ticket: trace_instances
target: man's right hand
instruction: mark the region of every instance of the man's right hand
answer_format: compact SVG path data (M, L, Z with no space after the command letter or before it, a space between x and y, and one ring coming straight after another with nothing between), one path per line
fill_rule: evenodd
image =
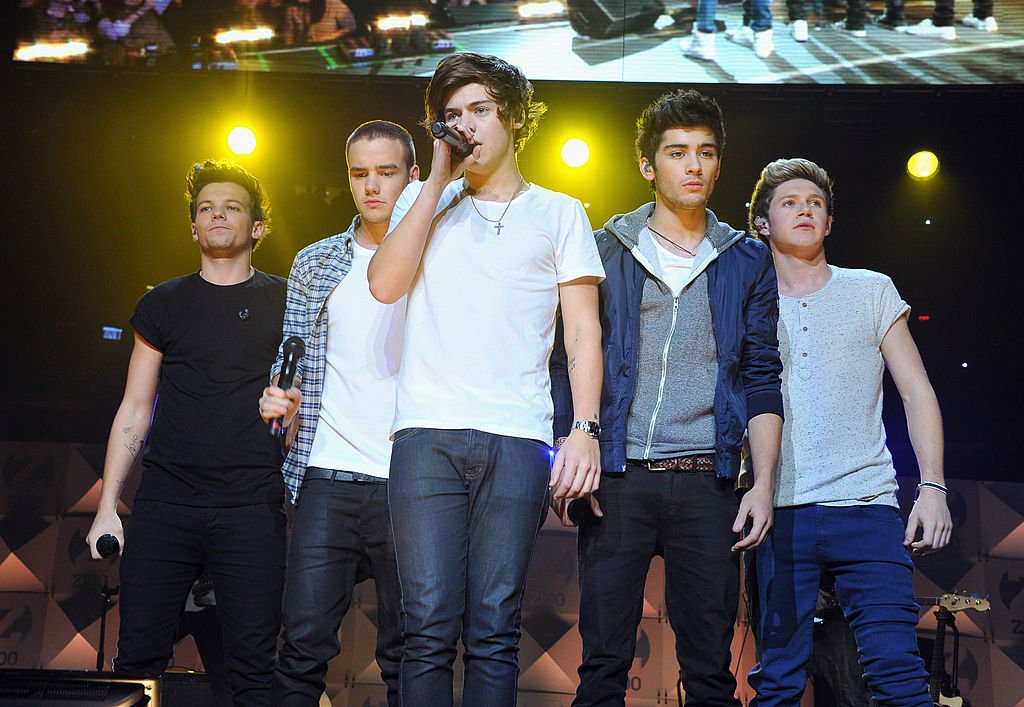
M285 421L285 427L289 427L298 412L301 401L301 394L299 389L293 386L286 391L274 385L265 388L259 400L259 409L261 417L265 423L269 423L274 419L283 417Z
M96 560L103 559L99 553L96 546L98 540L105 535L110 534L119 542L119 555L123 552L125 544L124 533L122 523L116 513L107 515L97 514L87 536L86 540L89 546L92 559Z

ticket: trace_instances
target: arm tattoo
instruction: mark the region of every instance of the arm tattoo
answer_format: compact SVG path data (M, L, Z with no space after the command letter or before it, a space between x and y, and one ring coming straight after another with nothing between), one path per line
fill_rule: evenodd
M574 356L569 359L568 364L568 373L572 373L576 366L576 357Z
M134 427L129 426L122 429L122 433L127 436L130 435L130 441L122 442L123 446L129 451L133 458L137 457L141 444L138 436L134 431Z

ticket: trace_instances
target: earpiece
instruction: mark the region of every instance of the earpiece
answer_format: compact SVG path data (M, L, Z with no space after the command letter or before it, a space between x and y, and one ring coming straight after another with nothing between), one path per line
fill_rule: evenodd
M770 235L768 223L766 219L761 216L759 216L754 219L754 225L756 230L762 235L766 236Z

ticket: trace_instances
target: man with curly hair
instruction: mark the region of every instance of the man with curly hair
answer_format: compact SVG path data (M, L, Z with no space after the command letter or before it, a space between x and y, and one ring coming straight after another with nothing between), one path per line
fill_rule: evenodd
M582 205L578 200L525 181L515 157L528 139L544 107L532 101L532 87L519 69L495 57L461 52L441 60L426 91L426 123L442 121L468 144L472 153L458 160L447 143L436 139L429 179L406 188L392 215L393 232L380 244L367 271L372 295L382 302L394 302L408 292L405 343L399 377L389 490L405 621L405 642L401 670L401 696L404 707L453 705L453 665L460 636L465 647L463 704L496 707L515 704L522 596L533 545L546 512L548 486L556 497L574 497L593 491L599 478L597 437L601 370L600 329L597 314L597 284L604 274ZM560 306L577 424L551 462L552 406L548 365Z

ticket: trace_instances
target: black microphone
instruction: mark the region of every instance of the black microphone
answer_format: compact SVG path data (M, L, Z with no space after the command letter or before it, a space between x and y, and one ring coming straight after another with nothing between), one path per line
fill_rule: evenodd
M101 557L106 558L118 553L120 549L119 541L113 534L103 534L96 542L96 550Z
M436 121L430 125L431 133L435 139L438 139L448 144L454 154L463 159L469 156L473 152L474 146L467 143L463 134L450 128L447 124L441 121Z
M283 390L287 390L293 386L298 364L305 352L304 340L296 336L291 336L283 343L283 363L277 386ZM271 425L271 434L275 437L280 437L285 427L285 417L279 417L272 420Z

